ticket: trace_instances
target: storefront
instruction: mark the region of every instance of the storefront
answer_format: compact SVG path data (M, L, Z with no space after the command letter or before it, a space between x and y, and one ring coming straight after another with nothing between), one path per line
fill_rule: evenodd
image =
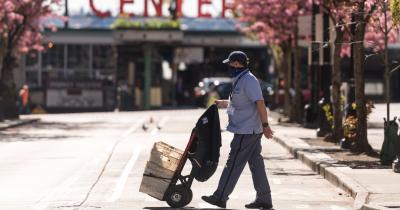
M112 25L117 19L113 17L100 18L93 16L71 16L69 20L69 27L65 29L60 21L55 23L61 28L56 32L47 32L45 41L46 51L24 56L21 62L21 79L17 85L28 84L31 89L31 100L33 105L40 105L48 111L88 111L113 110L117 108L124 110L135 110L157 108L179 105L192 105L193 88L203 77L218 76L229 76L221 62L231 50L243 50L252 58L251 64L260 77L266 77L270 58L266 46L248 38L237 31L237 24L233 19L219 18L181 18L179 28L171 29L113 29ZM136 21L147 21L151 18L132 18ZM156 18L158 22L168 18Z

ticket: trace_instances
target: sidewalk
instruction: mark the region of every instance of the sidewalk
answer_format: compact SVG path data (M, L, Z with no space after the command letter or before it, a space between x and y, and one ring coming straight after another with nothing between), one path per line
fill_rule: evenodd
M31 118L33 119L28 118L30 119L18 119L8 120L0 121L0 131L10 128L16 127L19 126L24 125L35 122L39 121L39 119Z
M400 209L400 174L393 173L392 169L353 169L328 156L329 151L333 149L338 150L339 146L332 147L312 146L306 143L305 139L312 139L316 138L316 131L313 129L306 129L302 127L294 125L286 125L278 124L273 126L275 133L275 140L287 149L298 159L336 186L341 188L350 194L355 200L353 208L362 210L379 209ZM375 140L372 140L374 149L380 150L379 137L384 138L375 132ZM271 112L271 116L275 119L279 118L279 114Z

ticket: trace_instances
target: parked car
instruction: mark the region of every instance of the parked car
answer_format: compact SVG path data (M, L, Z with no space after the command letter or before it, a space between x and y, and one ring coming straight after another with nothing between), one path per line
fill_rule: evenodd
M205 91L202 93L197 92L198 98L197 96L198 104L198 105L203 106L202 107L206 105L209 97L208 97L213 88L214 88L217 93L219 97L217 98L222 99L228 99L232 89L233 84L231 79L229 78L231 80L215 80L213 81L219 81L211 83L209 79L206 84L205 82L204 85L208 87L202 89L198 88L198 91ZM271 109L272 105L274 97L274 90L272 84L271 84L260 79L259 78L259 83L261 88L264 100L266 105Z
M262 91L265 104L267 107L272 108L274 107L274 99L275 95L273 85L260 79L258 79Z
M216 88L221 85L228 84L231 86L232 82L232 78L226 77L206 77L208 78L203 78L199 83L194 89L194 93L195 101L196 105L202 107L206 106L208 97L208 93L214 88Z

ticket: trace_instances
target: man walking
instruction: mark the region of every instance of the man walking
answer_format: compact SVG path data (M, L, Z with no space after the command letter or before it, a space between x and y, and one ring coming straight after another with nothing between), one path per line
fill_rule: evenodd
M222 208L226 208L226 203L236 184L247 162L251 171L254 187L257 193L256 199L252 203L245 205L246 208L257 209L263 208L268 209L272 208L271 192L265 170L263 159L261 155L261 139L263 134L268 139L273 137L273 133L269 126L267 113L260 85L256 77L248 70L248 58L246 54L240 51L233 51L223 63L227 64L234 79L233 87L229 100L217 100L216 103L219 107L227 108L229 119L227 130L234 133L228 160L220 178L217 190L210 196L203 196L202 199L210 204L218 206Z

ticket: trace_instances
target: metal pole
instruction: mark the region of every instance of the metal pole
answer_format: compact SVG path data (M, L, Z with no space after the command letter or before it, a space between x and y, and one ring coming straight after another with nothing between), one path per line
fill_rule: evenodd
M65 6L64 4L65 10L64 16L67 17L69 16L68 1L69 0L65 0ZM64 28L68 28L69 27L69 23L68 18L64 23Z
M148 45L144 45L144 88L143 95L144 109L148 110L149 108L150 110L150 101L151 81L151 66L152 46Z
M387 3L383 3L384 5L384 25L385 23L384 30L384 39L385 45L384 54L385 58L384 59L385 71L386 89L386 93L387 113L387 117L388 123L390 120L390 77L389 62L388 55L389 57L388 50L388 36L389 30L388 32L387 17Z

